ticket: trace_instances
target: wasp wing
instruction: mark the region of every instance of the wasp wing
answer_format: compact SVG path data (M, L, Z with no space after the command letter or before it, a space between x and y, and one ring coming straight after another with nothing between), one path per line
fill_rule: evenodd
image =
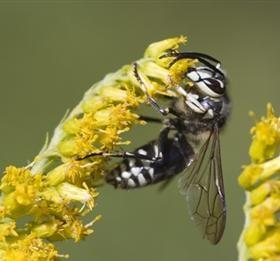
M203 233L203 237L205 237L213 244L217 244L223 235L226 219L226 212L224 188L223 181L221 159L219 139L219 131L217 126L214 126L207 139L200 149L199 152L194 159L190 167L188 167L186 172L180 180L180 186L187 199L190 214L192 219Z

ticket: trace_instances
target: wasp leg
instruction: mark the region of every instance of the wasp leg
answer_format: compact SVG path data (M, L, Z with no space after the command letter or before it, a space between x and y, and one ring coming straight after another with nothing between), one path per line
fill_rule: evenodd
M186 141L184 134L180 133L179 133L175 136L174 141L174 142L177 147L180 151L181 154L183 155L186 166L187 168L192 162L192 158L194 154L193 148L192 147L188 141ZM185 144L185 146L183 149L182 144ZM188 151L188 153L186 156L186 151Z
M201 53L197 52L186 52L182 53L168 53L162 56L162 58L167 57L175 57L175 59L169 64L169 68L170 67L178 61L182 59L196 59L203 64L207 66L216 72L221 73L219 74L224 75L224 73L219 69L221 62L213 57L206 54ZM214 63L215 63L215 65L211 64Z
M157 146L156 144L157 149L157 153L155 153L154 157L143 155L136 152L132 152L134 153L123 151L125 152L117 152L113 153L103 152L91 153L85 156L86 157L79 158L76 160L83 160L91 157L98 156L108 157L125 158L134 158L148 161L155 162L162 159L162 150L166 149L165 148L165 145L169 131L170 131L170 127L168 126L163 129L160 133ZM149 118L152 120L159 122L159 120L155 118ZM160 122L162 122L161 119Z
M204 59L211 61L215 63L220 64L220 61L213 57L207 54L198 52L185 52L181 53L173 52L169 52L160 57L160 58L171 57L175 57L181 59L199 59L197 60L201 59L206 60Z
M155 117L146 116L142 115L142 117L140 114L140 120L143 120L147 122L160 123L162 123L162 119L154 118Z
M168 126L161 130L161 131L159 135L158 142L158 155L154 155L159 158L165 157L164 156L165 152L167 148L167 145L166 144L168 139L168 135L171 129L169 126Z
M92 153L82 158L77 159L81 160L96 156L112 157L121 158L134 158L147 161L156 162L163 159L163 154L164 154L166 150L166 143L168 134L171 128L167 127L166 126L160 133L158 141L158 144L154 145L157 146L156 152L153 157L140 154L136 152L132 152L134 153L123 151L125 152L108 153L106 152Z
M177 116L176 112L170 107L162 108L160 106L156 101L154 98L153 99L149 93L148 94L147 88L138 71L138 65L137 63L133 63L133 69L134 75L142 87L142 89L146 96L148 100L148 101L152 107L162 115L165 116L169 114L173 114L173 115Z
M134 158L138 159L143 160L154 162L158 160L157 157L151 157L143 155L127 152L121 152L111 153L101 152L99 153L92 153L82 158L78 158L78 160L83 160L91 157L98 156L108 157L123 158Z

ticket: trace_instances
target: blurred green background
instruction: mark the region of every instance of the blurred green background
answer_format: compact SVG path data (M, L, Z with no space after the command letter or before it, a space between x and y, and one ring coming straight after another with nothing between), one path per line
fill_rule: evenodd
M242 165L248 162L247 152L250 139L248 132L253 120L249 118L248 111L253 110L259 115L264 114L267 101L272 102L279 113L280 14L280 1L237 2L217 1L213 2L177 1L108 2L82 1L37 2L29 1L0 1L0 30L1 34L0 47L0 111L1 117L0 140L1 151L0 164L2 170L7 164L24 165L41 149L47 131L51 132L63 116L67 108L72 108L81 98L87 88L107 74L140 57L149 43L182 34L188 36L189 42L185 50L199 51L211 54L221 60L227 70L230 81L230 92L233 102L233 111L232 116L222 137L222 151L228 211L228 217L226 229L223 239L218 246L212 246L202 238L187 216L186 201L178 194L176 181L162 193L158 193L156 186L132 191L116 191L108 186L102 188L95 212L103 215L103 219L95 225L95 234L79 244L71 242L60 244L62 252L68 252L71 256L70 260L93 260L106 261L110 260L135 261L152 260L156 261L183 260L237 260L236 243L243 224L242 206L245 195L236 182ZM155 136L159 129L153 125L146 128L150 135ZM132 137L140 145L145 138L143 134Z

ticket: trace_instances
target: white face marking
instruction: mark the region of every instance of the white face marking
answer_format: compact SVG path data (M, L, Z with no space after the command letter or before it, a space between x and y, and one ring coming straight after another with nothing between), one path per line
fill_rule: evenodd
M200 79L205 79L214 77L212 75L212 73L209 73L211 72L205 70L204 68L201 68L197 70L197 73Z
M143 175L144 174L139 174L138 177L139 184L142 186L147 184L147 181Z
M193 103L186 100L186 103L188 106L189 107L195 112L198 113L204 113L204 111L199 108L194 104Z
M129 187L136 187L136 183L131 179L130 180L129 178L127 183Z
M215 92L210 88L209 87L205 82L206 82L208 81L206 79L204 83L202 80L201 82L197 82L196 84L197 86L200 90L202 92L207 95L211 97L219 97L222 95ZM211 85L211 83L208 84Z
M205 109L197 99L198 99L198 95L188 94L188 96L186 100L186 103L194 112L199 113L204 113L205 111Z
M116 177L116 180L119 182L121 182L122 179L120 177Z
M131 175L131 173L126 171L125 171L121 173L122 178L129 179Z
M188 75L186 75L191 81L195 82L199 80L199 75L197 71L192 71L186 74Z
M140 154L146 156L147 154L147 152L145 150L141 149L139 149L138 152Z
M136 176L141 172L142 168L143 167L135 167L131 168L131 173L135 176Z

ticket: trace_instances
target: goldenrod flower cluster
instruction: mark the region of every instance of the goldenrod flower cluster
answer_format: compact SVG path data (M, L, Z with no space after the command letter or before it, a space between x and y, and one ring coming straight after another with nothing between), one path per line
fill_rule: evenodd
M109 74L102 80L94 85L87 91L82 100L71 112L67 114L55 130L52 140L47 140L45 145L41 151L29 165L20 168L13 166L8 166L5 170L0 186L1 191L0 206L1 221L0 226L0 260L56 260L61 257L53 243L58 240L72 239L77 242L93 232L92 225L100 216L96 215L90 222L84 223L81 218L89 214L94 207L98 193L95 187L102 182L108 158L101 156L84 157L90 154L104 152L110 153L121 145L129 144L128 140L123 140L122 133L129 131L134 124L145 124L136 113L136 109L148 99L144 93L148 92L153 98L176 95L171 89L184 79L184 73L189 66L193 65L197 61L185 59L178 61L169 69L169 65L174 57L162 57L167 51L177 51L180 45L186 42L186 37L176 37L152 44L147 49L143 58L137 60L139 74L145 86L141 85L134 75L132 64L122 67L119 71Z
M245 167L239 178L239 183L246 191L246 203L244 208L246 217L245 226L239 242L240 260L256 260L260 261L267 260L280 260L280 222L279 218L280 204L280 181L279 177L280 171L280 118L276 116L271 105L267 105L267 116L260 119L251 130L252 136L252 141L249 152L252 162L251 164Z

